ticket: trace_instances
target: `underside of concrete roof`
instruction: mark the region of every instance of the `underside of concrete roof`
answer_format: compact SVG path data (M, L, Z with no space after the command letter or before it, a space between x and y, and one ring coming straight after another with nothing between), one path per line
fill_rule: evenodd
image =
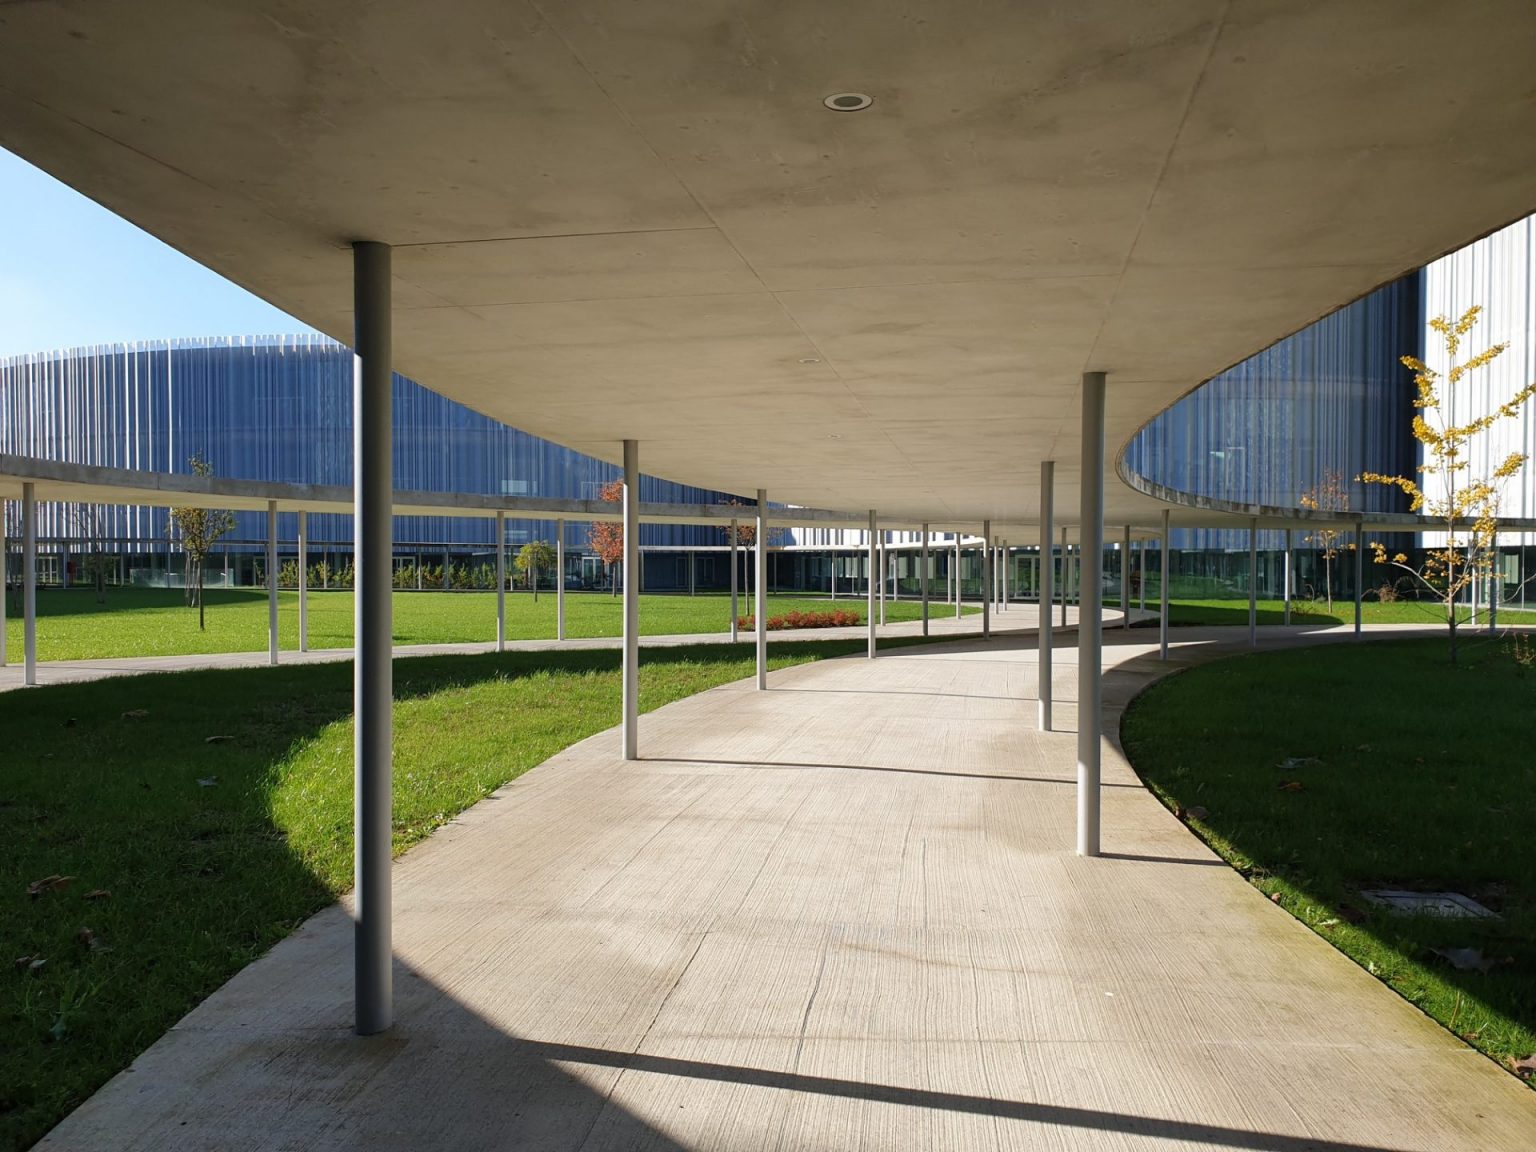
M818 508L870 509L908 521L1032 523L1042 459L1055 459L1062 521L1076 517L1080 374L1107 371L1107 469L1136 429L1199 382L1375 287L1536 208L1536 16L1527 0L1450 4L1102 0L1058 7L1004 2L643 4L582 0L562 4L156 0L124 5L40 1L0 6L0 143L200 261L338 339L352 338L350 241L394 245L395 367L425 385L499 420L611 461L634 438L649 474ZM1105 520L1151 527L1164 504L1110 475ZM872 97L864 111L836 112L822 102L839 91Z

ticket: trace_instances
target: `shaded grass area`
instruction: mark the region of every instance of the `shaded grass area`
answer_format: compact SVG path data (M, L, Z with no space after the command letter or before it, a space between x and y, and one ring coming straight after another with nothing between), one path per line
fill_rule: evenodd
M1536 829L1536 770L1527 737L1536 676L1517 664L1506 641L1469 637L1457 666L1449 665L1443 640L1419 640L1319 647L1236 657L1196 668L1152 686L1126 712L1121 735L1132 764L1163 802L1174 809L1206 809L1187 823L1215 850L1294 915L1439 1022L1503 1064L1536 1054L1536 874L1528 858ZM1457 890L1500 913L1494 921L1391 915L1361 899L1360 889ZM1435 952L1476 948L1484 965L1462 971Z
M0 727L7 739L0 763L0 933L12 957L39 959L7 974L0 1010L0 1148L26 1147L228 978L352 885L352 666L344 663L148 675L0 694ZM401 851L497 788L570 744L619 722L619 654L613 650L414 658L395 662L396 710L394 848ZM700 645L642 651L640 706L643 711L753 673L751 645ZM864 651L862 640L773 643L769 663L775 668ZM52 875L73 877L66 885L28 897L28 885Z
M43 661L255 651L267 649L268 603L264 590L206 589L207 630L198 631L196 610L187 607L181 590L133 587L109 590L106 604L97 604L94 592L86 589L38 591L38 658ZM496 601L495 592L401 592L394 597L394 639L397 644L489 642L495 639ZM730 621L730 597L716 594L693 596L652 594L641 597L640 628L645 636L727 632ZM349 591L310 592L307 607L310 648L350 648L353 636L353 594ZM622 602L602 591L566 594L567 637L618 637L622 631ZM528 592L509 593L506 602L508 639L552 639L556 634L556 599L552 592L542 592L536 602ZM863 600L770 595L771 614L836 606L863 614ZM279 635L282 648L298 648L298 592L279 592ZM18 658L23 644L18 599L13 590L8 606L8 644ZM920 603L887 600L887 622L921 619ZM740 614L751 613L751 599L741 598ZM952 614L954 609L936 605L932 615Z

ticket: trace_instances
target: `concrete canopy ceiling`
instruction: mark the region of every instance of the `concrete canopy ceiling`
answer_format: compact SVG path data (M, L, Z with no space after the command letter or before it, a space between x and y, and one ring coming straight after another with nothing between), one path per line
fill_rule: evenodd
M1374 287L1536 208L1536 9L1526 0L1463 3L1101 0L1062 5L1000 0L690 3L361 0L148 0L130 5L39 0L0 6L0 143L276 305L344 341L351 337L350 240L394 244L396 368L493 418L613 461L623 438L639 439L643 470L671 479L823 508L871 508L944 527L1035 520L1039 460L1057 459L1060 519L1076 521L1080 373L1108 371L1108 465L1138 427L1201 381ZM1105 519L1149 526L1164 505L1110 477ZM875 98L866 112L830 112L822 98L849 89Z

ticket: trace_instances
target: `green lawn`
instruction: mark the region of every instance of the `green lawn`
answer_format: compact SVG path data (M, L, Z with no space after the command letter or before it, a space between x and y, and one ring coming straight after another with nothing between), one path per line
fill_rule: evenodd
M180 590L141 588L111 589L103 606L89 589L41 590L38 595L38 657L41 661L266 650L267 643L267 594L258 590L207 590L207 631L198 632L196 610L187 608ZM397 644L455 643L495 640L495 592L401 592L394 597L394 637ZM698 634L728 631L730 616L728 595L652 595L641 597L640 626L645 635ZM310 592L308 606L309 644L314 649L349 647L352 643L353 599L351 591ZM621 600L601 592L568 593L566 599L568 638L619 636L622 628ZM526 591L507 595L508 639L554 638L556 630L554 594L543 592L536 603ZM279 634L283 649L298 648L298 592L279 592ZM771 595L770 616L791 610L834 607L828 599ZM8 602L8 644L13 659L20 659L23 633L15 591ZM920 603L887 600L887 622L921 618ZM862 612L863 600L840 598L834 606ZM952 607L933 605L933 617L953 613ZM750 614L751 600L742 597L740 614Z
M1173 600L1170 604L1170 626L1247 625L1249 608L1245 599L1207 599L1203 600ZM1363 623L1421 624L1433 626L1445 624L1444 608L1428 602L1406 601L1387 602L1367 601L1362 604ZM1353 600L1335 600L1331 612L1325 602L1292 601L1292 623L1334 625L1354 623ZM1260 599L1257 603L1259 625L1282 624L1284 619L1284 601ZM1500 610L1500 623L1536 622L1536 615L1505 607ZM1158 601L1150 594L1147 603L1149 611L1158 611ZM1106 597L1105 606L1119 608L1118 597ZM1470 618L1469 610L1462 608L1457 618L1464 623ZM1478 625L1486 623L1486 612L1479 611ZM1133 606L1139 607L1139 600L1133 597Z
M1503 1064L1536 1054L1536 876L1529 854L1536 837L1536 761L1530 753L1529 718L1536 699L1536 671L1516 663L1512 640L1467 636L1458 666L1448 664L1445 640L1382 641L1240 656L1199 667L1153 685L1127 712L1121 733L1132 764L1167 806L1208 810L1189 825L1264 892L1421 1009ZM1499 912L1498 920L1478 921L1388 915L1359 898L1360 889L1457 890ZM1458 970L1433 950L1476 948L1488 969Z
M347 888L352 880L352 669L349 661L318 665L162 674L0 693L0 731L7 733L0 763L0 932L11 958L34 957L7 974L0 1010L0 1148L27 1147L200 1000ZM418 658L396 662L395 849L401 851L498 787L570 744L619 722L619 653L605 650ZM644 650L640 702L643 711L752 673L752 647L743 643ZM769 664L775 668L864 651L863 640L773 643ZM72 876L66 887L28 898L28 886L50 876Z

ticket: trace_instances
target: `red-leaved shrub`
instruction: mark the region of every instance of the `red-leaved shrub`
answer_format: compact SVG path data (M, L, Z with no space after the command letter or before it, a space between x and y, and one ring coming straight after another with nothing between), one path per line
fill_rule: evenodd
M861 615L855 610L834 609L822 611L812 611L792 610L784 614L769 617L766 624L767 631L857 626L861 621ZM738 618L738 629L750 630L755 627L755 616L748 615Z

